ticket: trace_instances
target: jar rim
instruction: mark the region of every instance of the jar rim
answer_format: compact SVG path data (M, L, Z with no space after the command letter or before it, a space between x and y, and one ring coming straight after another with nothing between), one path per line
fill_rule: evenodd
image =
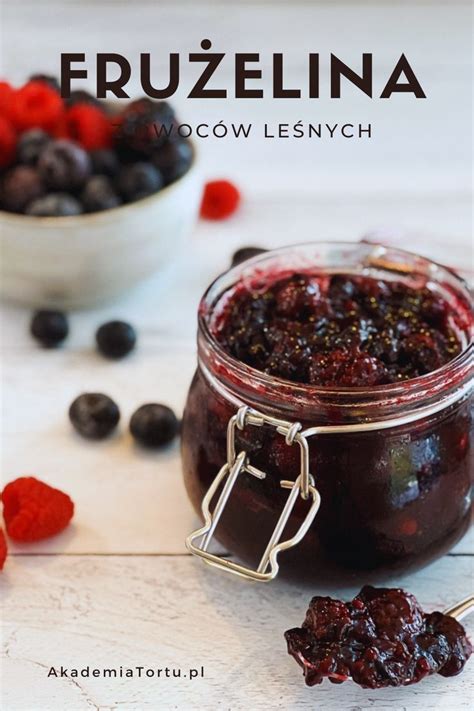
M209 286L201 299L198 316L198 349L200 361L205 360L207 372L216 372L225 388L232 390L232 382L237 378L249 395L254 391L260 404L266 400L263 396L266 391L269 400L291 398L294 403L314 405L323 402L328 404L337 399L339 407L358 408L375 404L379 407L411 405L415 407L430 396L435 397L473 377L472 367L474 362L474 332L471 294L465 280L448 267L413 252L370 242L320 242L313 241L282 247L259 254L219 275ZM360 251L365 258L358 268L377 269L396 278L420 276L439 285L442 279L458 297L462 298L470 319L466 341L462 350L459 354L439 368L426 374L398 383L357 387L323 386L296 382L268 374L244 363L225 351L212 331L210 320L223 295L244 278L261 277L266 273L260 270L266 261L303 250L313 249L332 252ZM334 268L323 264L312 263L313 269L318 266L331 273L356 273L349 267ZM294 273L295 267L287 270Z

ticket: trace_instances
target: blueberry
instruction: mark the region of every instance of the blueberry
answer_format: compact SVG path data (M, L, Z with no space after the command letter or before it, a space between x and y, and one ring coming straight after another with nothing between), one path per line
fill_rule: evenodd
M74 142L64 139L51 141L42 152L38 161L38 168L43 179L50 188L58 190L66 190L81 188L91 173L91 161L86 151Z
M94 96L86 90L79 89L71 92L69 98L65 99L65 103L68 109L78 104L91 104L95 106L100 106L102 109L104 105Z
M60 93L60 86L58 80L53 76L48 75L39 73L30 76L28 81L35 81L41 82L45 84L59 93Z
M102 325L96 332L96 340L97 346L101 353L110 358L118 359L123 357L134 349L136 342L136 333L133 327L128 323L121 321L112 321Z
M90 439L100 440L110 435L117 425L120 418L120 412L118 407L112 399L106 395L99 393L83 393L74 400L69 409L69 417L72 424L76 431L84 437Z
M83 208L77 199L66 193L52 193L38 198L29 203L25 210L25 214L41 217L46 216L69 216L78 215L83 212Z
M178 140L174 141L168 141L154 152L152 159L154 164L160 171L163 176L165 183L168 184L183 176L187 171L192 163L193 155L193 150L191 144L186 140Z
M97 149L89 153L92 164L92 170L93 174L105 175L109 177L115 177L120 169L120 164L117 156L114 151L106 149Z
M163 187L163 179L160 173L151 163L145 162L138 162L123 167L117 177L117 187L119 192L127 202L134 201L147 196L156 192Z
M65 340L69 332L69 327L67 317L63 312L52 310L38 310L33 316L30 327L30 332L35 339L45 347L50 348L56 347Z
M170 443L175 438L179 431L179 422L173 411L167 406L160 404L145 404L138 408L133 415L130 421L130 431L133 437L141 444L148 447L154 447L158 448Z
M113 208L118 206L122 202L116 193L110 180L106 175L96 175L89 178L85 186L81 195L81 200L86 212L94 212Z
M234 253L232 257L231 266L233 267L251 258L267 251L267 250L263 248L253 247L244 247L239 249Z
M17 146L17 159L19 163L27 165L34 165L37 163L39 156L43 150L52 140L49 134L38 128L25 131L20 137Z
M26 205L40 196L44 193L44 186L37 170L30 166L19 165L15 167L6 174L3 180L0 191L0 199L2 207L9 211L18 212L22 212Z

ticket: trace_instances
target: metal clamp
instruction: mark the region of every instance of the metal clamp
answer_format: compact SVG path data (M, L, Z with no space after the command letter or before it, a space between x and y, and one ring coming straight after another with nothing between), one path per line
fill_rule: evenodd
M320 496L314 485L314 481L309 471L309 453L307 440L299 422L290 422L271 417L243 405L229 421L227 431L227 461L220 470L203 499L202 508L205 525L191 534L186 540L186 545L190 552L202 558L206 563L250 580L267 582L275 578L279 568L277 557L279 553L298 544L307 532L316 515L320 505ZM289 489L290 493L258 566L255 570L208 552L208 547L239 474L247 473L261 480L266 477L266 473L255 467L249 462L245 450L236 455L235 440L236 430L242 431L247 425L259 427L266 425L274 427L278 433L285 437L285 442L289 447L296 443L300 446L300 472L295 481L282 480L280 484L282 488ZM295 535L289 539L279 542L299 495L306 500L311 497L311 504L304 520ZM226 480L213 512L210 511L211 502L219 487ZM195 541L200 541L200 545L196 545Z

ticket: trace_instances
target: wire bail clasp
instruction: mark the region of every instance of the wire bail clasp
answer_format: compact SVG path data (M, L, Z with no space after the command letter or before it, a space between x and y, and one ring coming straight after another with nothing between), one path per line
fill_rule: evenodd
M205 523L203 527L193 532L186 540L186 546L191 553L200 557L208 564L247 579L263 582L268 582L276 577L279 567L277 557L279 553L298 544L307 532L316 515L320 505L320 495L314 485L314 481L309 471L309 453L307 439L301 431L301 423L282 420L261 413L243 405L229 421L227 429L227 461L219 471L203 499L201 507ZM247 426L261 427L265 425L273 426L277 432L285 437L285 442L289 447L296 443L300 448L300 471L295 481L281 480L280 484L282 488L289 489L290 493L258 566L255 570L208 552L208 548L218 523L237 479L243 472L262 480L268 475L250 463L245 451L236 452L236 429L241 431ZM299 496L306 500L311 498L311 504L305 518L296 533L290 539L279 541ZM209 508L219 486L224 482L223 488L212 514Z

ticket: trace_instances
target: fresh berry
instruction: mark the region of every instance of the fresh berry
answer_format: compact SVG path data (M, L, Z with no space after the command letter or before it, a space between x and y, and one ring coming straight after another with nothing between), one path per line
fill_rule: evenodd
M166 445L173 441L179 431L179 422L174 413L169 407L161 404L145 404L136 410L130 421L130 431L133 437L142 445L152 448L158 448Z
M44 193L44 187L38 172L34 167L20 165L13 168L4 176L0 190L0 202L3 208L9 211L16 212L22 212L26 205L40 196Z
M66 107L70 108L79 104L83 105L84 104L96 106L98 107L102 105L98 99L89 92L85 90L79 89L71 91L69 98L65 99L65 103Z
M332 683L340 683L351 677L353 681L365 688L379 688L416 683L428 675L438 673L444 676L452 676L461 672L473 649L463 628L456 620L439 612L424 614L414 597L400 589L377 589L366 585L351 602L346 603L326 597L316 597L312 599L302 627L288 630L285 634L289 652L303 669L307 685L320 684L326 676Z
M10 119L11 115L11 109L14 96L15 92L13 88L9 83L4 81L0 81L0 116L6 118Z
M66 111L66 121L69 137L78 142L87 150L94 150L107 148L111 145L112 131L110 121L99 107L89 104L77 104Z
M72 216L81 214L83 210L82 206L78 200L71 195L64 193L51 193L32 201L27 206L25 210L25 214L38 217L61 216Z
M22 134L19 138L17 149L17 159L19 163L27 165L36 165L40 155L43 150L51 141L51 137L48 133L41 129L30 129Z
M110 358L117 359L124 357L134 349L136 342L136 333L134 328L128 323L121 321L112 321L102 325L97 331L96 336L97 347L102 354Z
M116 207L121 204L121 200L115 191L111 179L104 175L93 175L88 180L81 194L81 200L86 212L93 212L110 209Z
M69 328L67 316L63 312L51 310L40 310L35 313L32 319L30 327L30 332L35 339L45 347L49 348L56 347L65 340L69 332Z
M175 126L175 116L172 107L165 101L158 102L147 98L132 101L119 118L114 138L117 149L130 149L141 155L149 157L158 149L162 147L173 134Z
M152 159L153 164L160 170L166 185L182 177L188 171L193 159L193 150L191 144L185 140L169 140L153 153Z
M237 188L230 182L226 180L215 180L207 183L205 187L201 207L201 216L206 219L217 220L228 218L237 210L240 202L240 194Z
M114 401L109 397L100 393L84 393L76 398L71 405L69 411L69 417L73 426L79 434L86 438L98 440L103 439L112 433L119 421L120 417L120 412L118 407Z
M4 566L7 555L7 544L6 539L4 533L2 529L0 529L0 570L2 570Z
M123 197L125 201L129 202L137 200L152 194L160 190L163 186L163 179L160 173L151 163L145 162L138 162L133 164L125 166L121 169L117 177L117 187L119 192Z
M74 510L74 505L69 496L61 491L46 484L33 477L21 477L8 484L2 492L3 510L7 533L13 540L21 542L33 542L52 536L62 531L69 523L73 516Z
M48 75L40 73L38 73L30 76L28 80L30 82L40 82L45 84L55 91L60 95L60 86L58 80L53 76Z
M253 247L244 247L239 249L233 254L231 263L231 267L236 266L253 257L263 253L267 251L267 250L263 248Z
M0 114L0 168L3 168L11 164L15 156L16 148L16 133L11 123Z
M86 151L75 143L66 139L51 141L41 154L38 163L38 168L42 177L47 185L54 190L67 190L81 188L89 176L91 171L91 161Z
M115 177L120 169L120 163L116 154L113 150L103 149L98 149L89 153L92 164L92 174L106 175L108 177Z
M63 103L57 91L53 89L42 81L30 81L15 93L12 109L12 120L15 127L22 131L32 128L42 128L47 130L53 128L55 124L59 119L63 111Z

